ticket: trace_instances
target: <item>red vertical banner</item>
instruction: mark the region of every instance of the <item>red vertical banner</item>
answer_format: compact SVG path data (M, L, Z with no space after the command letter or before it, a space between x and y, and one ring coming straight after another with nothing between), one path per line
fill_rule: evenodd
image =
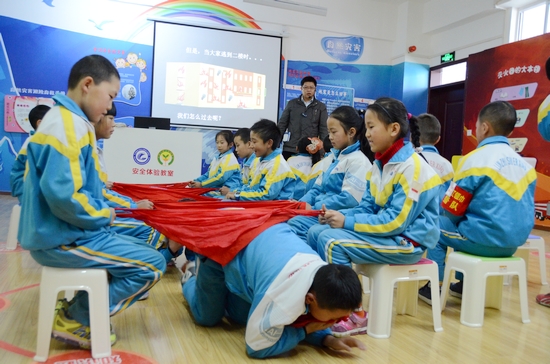
M482 107L490 102L501 100L510 102L517 109L518 117L515 129L509 137L512 147L523 156L537 158L536 169L538 177L535 199L538 202L550 201L550 155L548 151L550 144L541 137L537 127L538 123L537 116L539 107L550 94L550 84L545 71L545 64L550 55L550 33L537 37L504 45L475 54L469 56L468 63L465 103L464 122L463 154L467 154L478 146L475 135L477 116ZM550 220L537 221L538 225L550 227Z

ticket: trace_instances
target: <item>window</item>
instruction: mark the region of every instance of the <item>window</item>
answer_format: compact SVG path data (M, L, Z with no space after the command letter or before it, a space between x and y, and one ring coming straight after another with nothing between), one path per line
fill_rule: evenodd
M517 36L517 40L523 40L550 32L550 0L542 1L525 8L519 9L518 17Z
M455 63L445 66L439 66L431 70L430 81L430 87L435 87L462 81L465 81L466 75L467 62L463 61L459 63Z

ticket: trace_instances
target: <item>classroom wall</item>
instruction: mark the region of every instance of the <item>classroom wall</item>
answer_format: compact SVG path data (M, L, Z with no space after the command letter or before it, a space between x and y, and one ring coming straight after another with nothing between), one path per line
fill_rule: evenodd
M150 101L153 30L151 19L159 18L198 21L260 29L284 34L283 48L281 110L289 97L288 88L297 82L289 76L288 62L294 62L294 69L322 79L332 87L349 87L353 83L356 90L354 98L359 108L365 100L387 95L403 99L411 112L416 114L426 111L428 69L442 53L457 49L457 59L461 53L502 42L506 31L502 25L505 11L490 8L490 0L456 2L465 3L472 9L464 12L451 5L455 1L445 0L422 1L306 0L299 1L328 8L327 17L248 3L241 0L212 1L146 0L134 3L108 0L21 0L0 3L0 63L3 67L0 83L1 102L6 95L40 96L44 93L51 94L63 90L71 64L86 54L97 53L104 55L112 60L128 59L129 53L135 53L149 65L139 70L129 61L123 71L125 79L140 85L139 98L130 100L118 99L119 121L131 124L130 116L150 114ZM322 49L321 40L325 37L343 37L356 36L363 40L362 54L355 61L343 62L334 59ZM3 164L0 170L0 192L9 190L7 179L13 158L27 135L1 130L0 137ZM203 151L216 150L207 146L213 142L212 132L205 131ZM203 154L205 169L215 152ZM376 73L377 67L389 67L389 72ZM316 71L324 68L331 70L332 76ZM417 52L408 52L409 45L417 45ZM4 116L4 103L0 102L0 115ZM362 82L369 87L359 86Z
M213 1L237 9L265 30L284 32L288 37L283 49L286 59L313 60L322 62L331 60L317 45L325 34L357 35L365 38L366 50L359 62L366 64L391 64L393 59L406 56L408 47L414 43L417 47L416 54L410 56L430 60L430 66L439 64L439 55L452 50L466 57L472 49L489 43L493 46L507 43L509 34L509 10L496 9L494 0L422 0L400 1L346 0L335 1L323 0L300 0L301 3L323 6L328 9L326 17L248 3L240 0ZM135 3L106 0L89 1L49 0L42 2L35 0L23 0L15 2L4 2L0 6L0 15L26 20L39 24L95 36L101 36L144 44L152 45L152 27L145 25L147 16L173 16L178 8L183 12L186 8L181 1L165 1L160 9L154 6L162 2L155 0L147 0ZM510 3L522 5L530 0L517 0ZM192 14L188 13L180 18L192 18ZM231 10L225 13L231 15ZM104 21L108 22L98 27Z

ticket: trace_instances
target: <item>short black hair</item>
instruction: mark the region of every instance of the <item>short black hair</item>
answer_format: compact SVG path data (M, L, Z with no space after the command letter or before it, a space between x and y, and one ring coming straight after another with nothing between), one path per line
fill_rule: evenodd
M488 104L481 109L478 118L480 122L488 122L492 127L496 135L504 136L506 137L514 130L517 119L517 114L513 105L505 101L496 101Z
M278 148L281 138L281 133L276 123L270 120L266 119L262 119L255 123L250 129L250 131L258 135L262 140L265 143L271 139L273 143L272 149L274 150Z
M111 116L116 117L117 113L117 110L114 102L113 101L111 109L107 112L106 116Z
M317 86L317 82L315 78L311 76L305 76L301 81L301 86L303 86L305 82L310 82L314 83L315 87Z
M237 130L234 136L235 137L240 137L243 142L244 143L248 143L250 140L250 129L248 128L241 128Z
M30 123L34 130L38 129L37 128L37 124L38 120L41 120L50 109L51 108L47 105L38 105L31 109L31 110L28 117Z
M100 55L88 55L76 62L71 69L68 82L68 89L72 90L76 88L81 80L88 76L92 78L95 84L99 84L104 81L110 81L113 76L120 80L120 76L119 73L114 65L106 58Z
M297 148L299 153L309 153L307 149L307 148L311 143L311 141L309 137L303 137L298 141Z
M434 145L438 140L441 134L441 125L438 119L433 115L428 113L424 113L417 116L417 117L420 134L420 143Z
M312 144L312 142L311 138L307 137L303 137L298 141L297 148L298 152L304 154L311 156L312 164L313 165L320 161L321 159L321 150L319 150L315 153L311 154L307 147Z
M315 293L316 299L321 309L333 309L354 310L362 306L362 287L356 272L348 266L336 264L323 265L316 273L310 291Z

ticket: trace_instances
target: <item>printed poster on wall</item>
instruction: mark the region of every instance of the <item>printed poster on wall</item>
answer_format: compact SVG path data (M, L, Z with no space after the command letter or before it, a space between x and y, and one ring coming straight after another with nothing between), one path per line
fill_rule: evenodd
M391 95L390 85L392 66L329 63L298 61L288 61L286 79L286 84L284 88L284 102L280 107L280 115L288 101L301 95L300 81L304 76L313 76L317 82L316 98L326 104L328 113L332 112L337 106L347 105L359 109L365 109L366 105L379 97Z

